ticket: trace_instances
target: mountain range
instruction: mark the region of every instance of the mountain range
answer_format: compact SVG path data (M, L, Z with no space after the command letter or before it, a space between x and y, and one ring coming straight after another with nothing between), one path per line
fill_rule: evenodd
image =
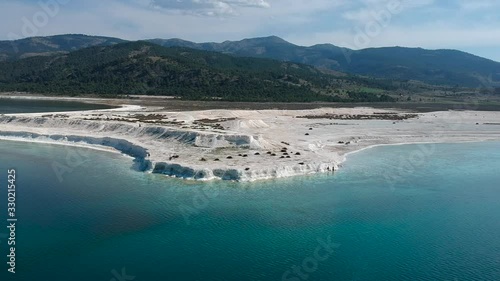
M145 41L166 47L182 47L200 50L218 52L235 56L245 57L266 58L310 65L322 69L372 77L404 81L415 80L431 84L470 87L474 88L500 85L500 63L457 50L429 50L418 48L390 47L384 48L372 48L360 50L353 50L328 44L323 44L306 47L293 44L275 36L247 39L239 41L227 41L220 43L196 43L180 39L153 39ZM12 41L0 41L0 61L15 60L35 56L43 56L66 53L93 46L107 46L127 41L116 38L80 35L59 35L47 37L36 37Z
M138 95L142 94L172 96L193 100L218 99L233 101L295 101L299 102L322 101L394 101L383 91L396 89L391 82L378 79L371 79L347 75L335 76L308 65L261 58L239 57L220 53L180 47L165 47L149 42L139 41L89 47L68 53L52 52L52 55L34 56L0 62L0 91L30 92L69 95Z

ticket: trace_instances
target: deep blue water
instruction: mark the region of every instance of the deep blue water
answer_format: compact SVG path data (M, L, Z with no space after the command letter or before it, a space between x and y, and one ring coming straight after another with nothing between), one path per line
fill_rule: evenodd
M500 280L500 143L443 144L422 146L414 145L379 147L351 155L342 170L334 175L323 175L244 184L221 182L202 183L188 182L137 172L130 169L131 160L122 156L79 148L0 141L1 233L5 233L6 169L13 167L17 169L17 260L15 276L6 273L6 239L0 236L1 280L103 280L340 280L372 281L381 280ZM331 248L321 248L330 239Z
M40 100L16 99L0 98L0 114L28 113L53 112L61 112L72 111L87 110L108 109L113 107L100 104L93 104L69 101Z

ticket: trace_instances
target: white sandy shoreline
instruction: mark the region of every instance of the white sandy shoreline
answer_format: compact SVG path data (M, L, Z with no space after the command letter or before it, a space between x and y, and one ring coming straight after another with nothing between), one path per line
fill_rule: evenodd
M355 108L325 108L310 110L214 110L183 112L164 112L152 107L126 106L119 109L56 113L12 114L0 116L0 140L28 141L84 147L129 155L144 170L179 178L202 180L218 179L240 181L250 181L320 173L336 170L351 154L382 145L500 141L500 126L490 125L500 123L500 112L478 112L474 111L421 113L410 119L390 119L392 115L405 116L406 112L391 109ZM377 120L352 118L360 115L371 116ZM313 118L298 118L302 116L312 116ZM380 115L389 116L386 121Z
M403 142L399 143L381 144L376 144L365 147L358 150L353 151L349 152L344 155L344 158L341 164L346 161L348 157L354 154L367 150L379 147L392 146L416 145L437 144L456 144L477 143L481 143L490 141L492 142L496 141L500 141L500 140L458 140L454 141L443 141L421 142Z
M124 156L131 159L133 158L132 156L122 153L119 151L110 147L102 146L93 144L59 141L52 140L32 139L24 137L9 137L0 135L0 141L4 141L21 142L29 143L44 144L61 146L70 147L85 148L100 151L123 155Z
M93 104L102 104L109 105L109 102L113 99L99 98L94 98L76 97L54 96L50 96L38 95L22 93L17 93L0 93L0 99L23 100L30 100L53 101L58 101L73 102Z
M24 142L28 143L53 145L69 147L85 148L100 151L118 154L130 159L134 159L135 158L114 148L100 145L84 143L79 143L64 141L49 140L45 140L22 137L6 137L0 135L0 141ZM481 143L488 142L488 140L468 140L469 141L459 141L451 142L447 141L443 142L408 142L388 144L376 144L369 146L361 148L357 150L346 153L343 158L338 164L340 168L344 162L348 161L349 156L371 149L379 147L392 146L397 146L427 144L444 144L477 143ZM211 180L209 179L199 179L202 180ZM496 141L494 140L489 140L490 141Z

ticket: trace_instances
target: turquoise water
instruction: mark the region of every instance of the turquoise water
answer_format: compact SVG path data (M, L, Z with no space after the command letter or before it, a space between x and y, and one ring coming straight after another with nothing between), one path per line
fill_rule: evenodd
M0 114L28 113L55 112L64 112L69 111L88 110L107 109L114 108L109 106L98 104L93 104L77 102L62 101L42 100L14 99L0 98Z
M187 182L136 172L130 169L131 160L122 156L79 148L0 141L1 225L5 222L7 168L16 167L18 176L17 205L17 272L15 276L6 273L6 240L0 236L0 256L3 260L0 280L121 280L367 280L500 280L500 143L442 144L422 147L415 145L380 147L353 154L337 174L244 184L221 182L203 183ZM330 247L321 248L330 239ZM301 274L293 274L292 266Z

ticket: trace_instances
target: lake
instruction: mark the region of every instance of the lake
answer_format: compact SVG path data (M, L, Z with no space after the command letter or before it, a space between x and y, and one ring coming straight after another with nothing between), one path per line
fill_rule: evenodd
M109 106L100 104L94 104L70 101L39 100L25 99L20 99L0 98L0 114L28 113L55 112L73 111L106 109L113 108Z
M352 154L338 173L250 183L212 182L205 183L179 180L133 171L131 159L117 154L65 146L0 141L0 171L1 225L6 224L7 169L17 168L17 272L15 276L6 273L6 227L0 228L1 280L187 280L336 280L340 281L415 280L500 280L500 142L457 144L382 146Z

